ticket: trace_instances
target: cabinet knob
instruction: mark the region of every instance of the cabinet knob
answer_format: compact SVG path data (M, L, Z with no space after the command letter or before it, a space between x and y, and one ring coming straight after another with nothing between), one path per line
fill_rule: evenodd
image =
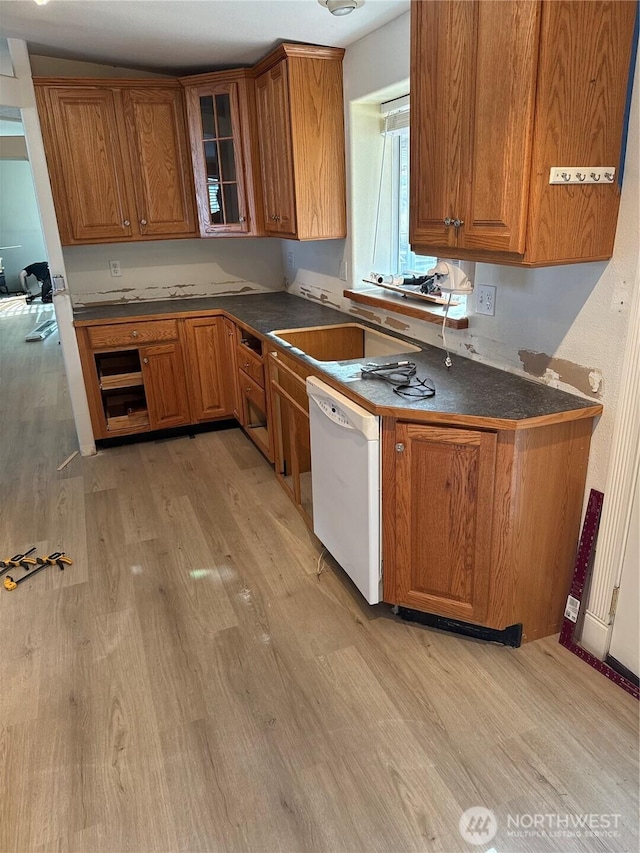
M140 221L140 225L142 226L146 226L147 224L147 220L145 219L141 219Z
M446 217L443 221L445 226L449 227L450 226L453 224L453 219L450 217Z
M249 363L247 362L246 361L243 365L243 369L247 370L248 368L249 370Z
M128 219L123 221L123 226L128 227L130 226L130 221Z
M248 396L251 392L251 389L252 388L248 387L245 390L245 392Z
M464 225L464 221L459 219L460 218L455 218L452 223L455 228L458 228Z
M138 332L136 330L132 331L132 337L136 337L138 336Z
M402 443L396 443L395 448L396 452L400 453L404 452L406 446Z
M240 216L238 220L241 224L242 223L246 221L244 216Z
M146 358L143 358L143 362L144 364L148 364L148 358L144 357Z

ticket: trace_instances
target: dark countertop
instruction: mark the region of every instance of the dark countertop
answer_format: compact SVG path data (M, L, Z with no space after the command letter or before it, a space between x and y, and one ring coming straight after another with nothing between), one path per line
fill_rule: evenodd
M515 428L597 415L603 409L598 403L492 367L456 354L452 355L453 366L447 370L442 349L397 334L341 312L283 292L233 296L169 300L95 306L75 309L75 325L132 320L143 317L158 318L165 314L187 316L222 310L237 320L269 338L331 380L378 414L392 414L398 417L415 417L425 420L472 425L491 420L494 427ZM421 352L405 356L416 364L418 378L431 378L436 388L435 396L425 399L414 399L398 396L385 381L360 379L359 366L365 359L342 362L318 362L270 333L274 330L349 323L356 322L421 347ZM366 358L366 361L380 363L388 361L388 357Z

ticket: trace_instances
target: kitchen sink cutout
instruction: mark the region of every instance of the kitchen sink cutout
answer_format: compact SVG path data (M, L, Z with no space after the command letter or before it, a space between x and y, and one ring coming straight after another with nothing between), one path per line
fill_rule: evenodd
M272 333L283 341L300 350L308 356L320 362L335 361L344 361L382 356L386 357L421 351L419 347L359 324L352 323L332 326L312 327L276 331Z

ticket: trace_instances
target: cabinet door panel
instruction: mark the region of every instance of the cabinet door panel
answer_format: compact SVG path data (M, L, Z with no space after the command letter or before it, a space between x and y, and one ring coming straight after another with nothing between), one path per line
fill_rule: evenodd
M261 168L265 206L265 230L270 233L283 234L294 234L296 229L293 172L288 84L286 61L282 61L256 79L256 93L260 143Z
M168 344L143 348L140 352L145 391L147 399L151 429L160 429L190 424L190 415L182 352L179 344Z
M122 91L123 104L134 184L139 230L142 235L181 235L195 232L195 217L187 142L184 127L184 115L181 89L132 89Z
M511 252L523 254L525 249L526 222L540 15L540 4L531 0L483 0L474 4L476 10L475 69L470 131L471 139L470 156L464 166L468 179L463 183L460 210L464 211L464 225L460 230L458 247Z
M192 409L194 420L205 421L223 417L233 413L233 400L230 389L232 379L231 366L226 356L224 318L203 318L184 321L188 347L189 378Z
M48 128L45 139L58 217L62 228L62 239L65 244L82 241L91 242L130 237L132 233L130 203L126 189L130 178L121 157L115 101L113 91L104 89L71 87L67 88L52 88L39 98L42 107L51 109L51 120L42 124Z
M470 142L469 92L472 86L473 29L476 15L475 3L458 0L450 2L412 2L410 195L410 243L416 245L455 246L457 237L455 228L444 224L445 218L464 217L460 204L460 182L471 179L466 167Z
M238 84L234 82L222 82L203 86L187 87L186 94L198 211L201 234L206 235L247 233L255 229L249 218L245 182L247 172L244 162ZM246 99L246 88L242 88L242 94ZM220 164L220 168L214 168L214 164Z
M395 571L397 603L425 611L468 621L481 621L485 616L488 604L493 492L497 434L454 429L442 429L399 423L396 430L396 441L404 445L404 451L396 454L396 536Z

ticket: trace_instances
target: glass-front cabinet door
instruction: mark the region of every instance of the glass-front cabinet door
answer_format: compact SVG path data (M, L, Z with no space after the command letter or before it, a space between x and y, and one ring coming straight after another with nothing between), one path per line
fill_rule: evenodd
M244 168L239 117L238 86L233 81L214 85L187 87L187 100L192 153L201 234L205 236L218 234L247 233L250 229L247 213L244 180Z

